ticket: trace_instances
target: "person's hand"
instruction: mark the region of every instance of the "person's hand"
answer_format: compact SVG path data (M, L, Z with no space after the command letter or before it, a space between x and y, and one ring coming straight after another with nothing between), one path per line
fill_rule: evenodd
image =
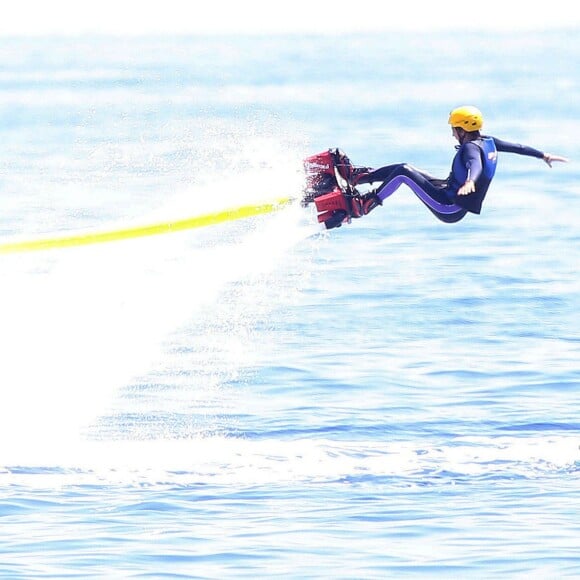
M475 190L475 182L472 180L468 180L457 190L457 195L467 195L474 192Z
M568 162L568 159L564 157L547 153L546 152L543 156L543 161L550 167L552 167L552 163L555 162Z

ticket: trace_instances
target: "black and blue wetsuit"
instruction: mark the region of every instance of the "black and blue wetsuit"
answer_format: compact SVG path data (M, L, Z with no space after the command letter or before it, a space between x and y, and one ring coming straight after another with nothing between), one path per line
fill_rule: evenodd
M362 175L357 179L356 184L382 182L375 193L381 202L393 193L403 184L407 185L432 212L442 221L449 223L457 222L469 212L479 214L485 197L494 175L497 163L497 152L506 152L541 158L545 155L539 150L523 145L512 143L488 136L481 136L476 139L459 145L452 163L451 173L447 179L438 179L410 165L402 163L386 166ZM475 191L467 195L457 196L457 191L469 178L475 182Z

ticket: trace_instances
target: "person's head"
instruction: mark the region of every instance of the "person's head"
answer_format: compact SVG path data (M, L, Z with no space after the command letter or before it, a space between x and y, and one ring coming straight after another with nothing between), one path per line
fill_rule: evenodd
M462 143L466 140L470 140L479 136L483 123L483 116L480 110L473 106L467 105L455 108L450 112L448 123L451 125L453 134L458 141Z

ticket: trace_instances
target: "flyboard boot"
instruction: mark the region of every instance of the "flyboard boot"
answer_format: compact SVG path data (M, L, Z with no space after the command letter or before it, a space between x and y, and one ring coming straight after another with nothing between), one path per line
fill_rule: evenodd
M312 203L316 205L318 223L325 223L326 230L340 227L343 223L350 223L351 219L361 217L382 203L374 192L361 195L356 189L354 185L359 176L368 172L369 168L353 166L348 157L339 149L331 149L309 157L304 160L304 168L306 176L306 184L301 205L305 207Z

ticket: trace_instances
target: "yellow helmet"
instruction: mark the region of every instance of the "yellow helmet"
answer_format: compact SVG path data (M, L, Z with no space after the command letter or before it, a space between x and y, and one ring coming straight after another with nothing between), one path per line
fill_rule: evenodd
M451 111L448 123L453 127L461 128L468 132L475 131L479 131L483 125L483 116L480 110L473 106L461 106Z

